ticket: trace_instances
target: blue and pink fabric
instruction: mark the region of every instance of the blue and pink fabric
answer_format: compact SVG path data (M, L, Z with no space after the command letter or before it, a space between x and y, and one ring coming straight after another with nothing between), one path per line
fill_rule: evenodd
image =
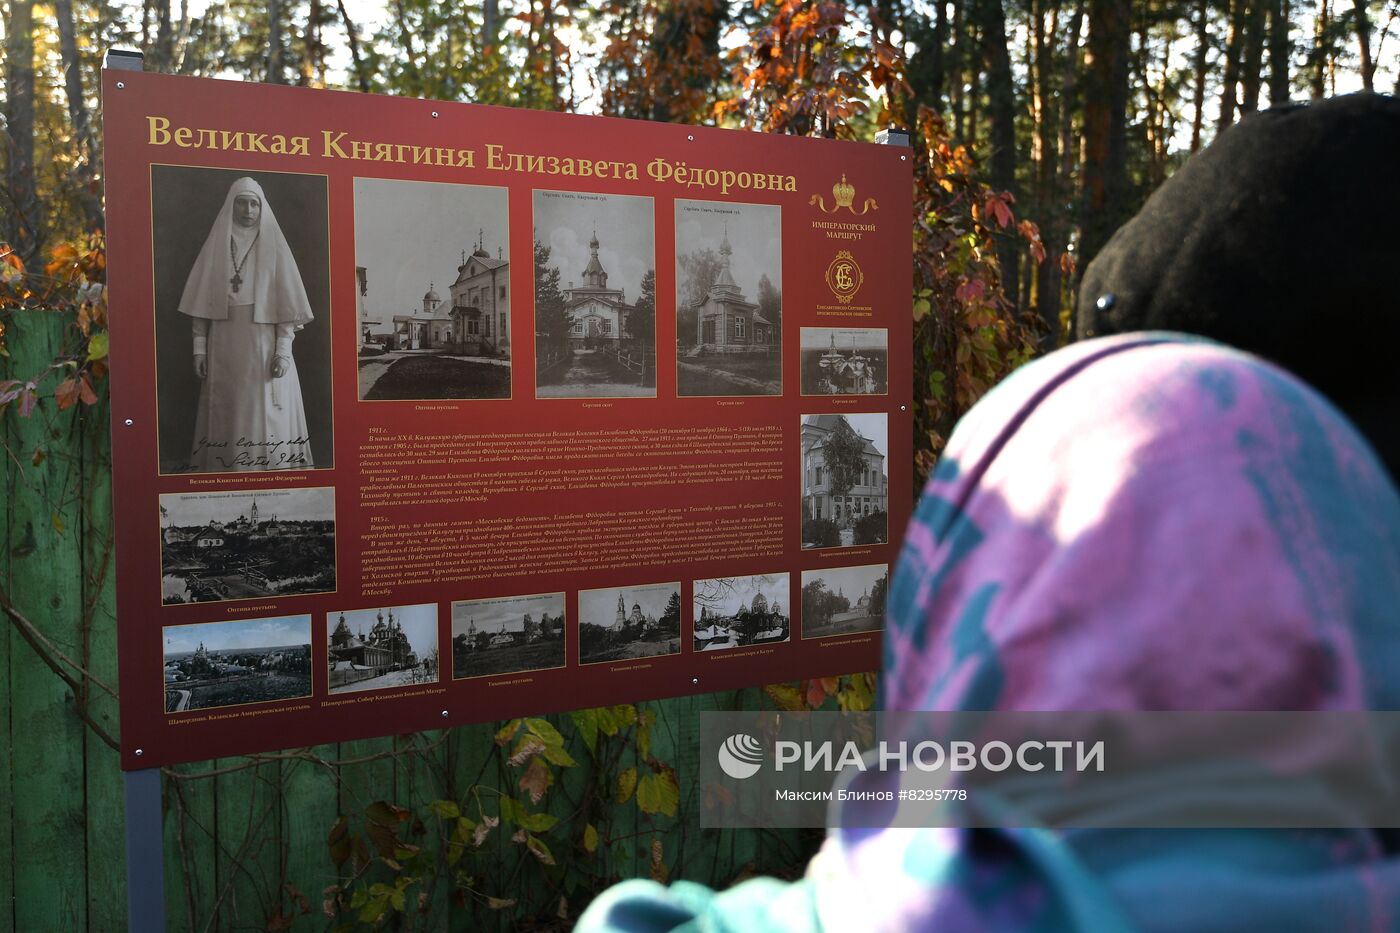
M887 710L1400 710L1400 497L1366 444L1325 399L1283 371L1245 354L1176 334L1137 334L1080 343L1023 368L991 392L959 424L918 506L890 587L879 703ZM689 883L626 882L598 898L579 929L1046 931L1400 930L1400 856L1371 831L1231 830L835 829L798 883L758 879L719 893Z

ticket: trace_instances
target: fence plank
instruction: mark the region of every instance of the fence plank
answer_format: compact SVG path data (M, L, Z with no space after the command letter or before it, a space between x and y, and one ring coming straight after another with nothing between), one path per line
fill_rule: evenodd
M164 789L165 879L167 930L197 933L206 929L206 921L215 901L217 853L216 786L213 778L181 779L166 777L163 781ZM199 762L179 766L176 770L184 775L212 771L216 762Z
M83 794L73 792L84 785L83 726L73 714L73 697L65 684L16 638L9 656L12 744L9 762L13 772L14 927L18 930L81 930L86 928ZM19 462L13 464L7 496L14 501L7 545L10 557L5 587L13 604L51 640L66 649L81 643L81 563L79 542L79 454L74 410L59 413L51 396L41 401L29 418L11 418L9 444ZM45 312L25 312L22 324L11 329L12 372L30 377L44 369L61 352L65 318ZM42 449L42 462L32 462Z
M118 688L115 610L115 575L113 569L111 458L109 404L104 392L99 404L82 410L83 500L82 529L85 623L84 664L93 675L114 688ZM85 731L86 784L86 888L90 930L122 930L126 920L126 876L123 870L125 818L119 755L90 730ZM100 689L90 687L87 698L89 715L114 737L119 734L118 702Z
M301 923L312 929L322 928L324 889L336 881L335 870L328 853L326 839L339 814L335 775L330 769L314 762L298 761L284 765L283 843L287 881L308 900L312 914ZM324 745L310 750L325 760L335 760L338 746Z
M4 721L0 731L0 933L14 933L14 867L13 828L14 822L13 785L16 775L13 766L12 711L14 701L13 686L9 677L12 652L27 650L17 635L12 635L12 625L7 617L0 616L0 671L7 676L0 677L0 698L3 702ZM13 441L11 426L15 415L8 413L0 417L0 475L3 481L4 501L0 503L0 581L4 581L7 590L10 577L11 532L17 494L11 459L6 453ZM19 378L12 359L0 357L0 372L7 378Z

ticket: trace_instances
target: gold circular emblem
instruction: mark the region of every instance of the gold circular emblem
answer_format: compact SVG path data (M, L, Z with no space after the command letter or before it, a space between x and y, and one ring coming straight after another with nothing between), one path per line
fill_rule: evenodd
M862 270L850 252L843 250L838 252L826 271L825 278L829 287L839 302L843 304L849 304L861 286L864 278Z

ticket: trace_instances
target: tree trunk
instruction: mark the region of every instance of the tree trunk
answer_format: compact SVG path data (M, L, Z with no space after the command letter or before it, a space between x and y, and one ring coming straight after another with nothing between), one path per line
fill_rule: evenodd
M359 40L356 28L349 15L344 0L337 0L338 9L347 35L357 87L362 93L368 93L370 89L368 74L361 54Z
M1200 150L1204 116L1206 69L1210 42L1209 23L1209 0L1198 0L1196 11L1195 31L1196 47L1193 59L1194 80L1193 87L1193 118L1190 151L1194 153Z
M161 73L168 73L172 72L174 45L174 32L171 14L170 0L157 0L155 10L157 17L157 29L154 49L150 67Z
M1244 36L1246 5L1251 0L1233 0L1229 5L1229 32L1225 51L1224 72L1220 112L1217 133L1222 132L1234 123L1237 104L1237 94Z
M274 84L285 84L282 23L283 11L282 0L268 0L267 6L268 20L268 48L266 82Z
M1287 103L1291 98L1290 71L1290 60L1292 49L1289 31L1290 23L1290 0L1271 0L1269 11L1269 57L1270 61L1269 84L1270 106L1277 106Z
M1132 28L1132 8L1130 0L1090 0L1088 7L1089 22L1088 49L1085 78L1084 133L1085 154L1082 175L1080 275L1116 229L1132 212L1126 166L1126 125Z
M1372 59L1372 53L1370 41L1371 30L1366 0L1352 0L1355 14L1355 28L1357 37L1360 62L1360 74L1364 90L1371 93L1374 89L1374 80L1375 64Z
M952 62L949 75L951 90L950 103L954 118L954 140L960 142L965 138L964 83L964 65L966 42L962 0L952 0L953 12L951 25L952 45Z
M54 7L58 26L60 51L63 67L69 116L74 136L81 153L73 172L79 202L84 213L86 225L89 230L101 230L103 226L103 213L96 180L97 152L87 104L83 91L81 67L76 44L75 27L71 0L55 0Z
M11 0L6 28L6 90L5 111L8 148L6 180L8 191L10 221L5 235L26 267L32 267L41 253L43 242L43 224L34 175L34 143L35 87L33 25L33 0Z
M1319 5L1315 28L1314 44L1311 57L1311 75L1310 88L1312 99L1317 100L1324 96L1325 88L1328 36L1330 21L1330 0L1319 0Z
M1266 36L1266 8L1263 2L1251 0L1246 17L1246 36L1242 69L1243 97L1240 109L1242 114L1258 110L1262 77L1263 52Z
M989 182L993 190L1010 192L1015 198L1017 160L1015 130L1016 105L1011 64L1007 42L1005 16L1001 0L976 0L983 56L987 69L986 87L988 98L989 134L991 146ZM997 249L1004 293L1015 303L1019 296L1018 245L1013 234L1002 232L997 236Z
M1048 196L1051 206L1045 213L1046 224L1042 229L1042 240L1048 258L1038 266L1037 311L1045 326L1041 346L1047 351L1057 346L1060 329L1062 274L1060 259L1066 248L1071 219L1066 213L1070 192L1070 180L1078 151L1072 132L1078 94L1080 40L1085 14L1085 0L1077 0L1066 33L1066 50L1060 82L1058 139L1056 145L1059 161L1058 166L1053 167Z

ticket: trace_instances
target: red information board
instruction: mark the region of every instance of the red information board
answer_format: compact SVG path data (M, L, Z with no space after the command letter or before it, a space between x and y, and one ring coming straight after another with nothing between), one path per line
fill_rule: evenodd
M880 622L888 578L911 507L910 151L884 146L109 70L104 84L123 765L133 768L868 669L880 664Z

